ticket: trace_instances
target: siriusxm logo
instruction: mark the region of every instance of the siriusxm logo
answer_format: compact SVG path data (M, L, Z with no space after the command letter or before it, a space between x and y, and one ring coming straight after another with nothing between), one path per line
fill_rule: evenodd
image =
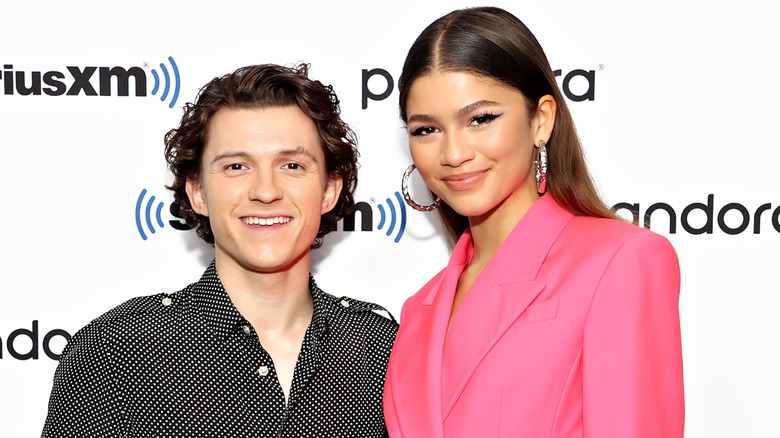
M386 198L385 205L381 204L377 204L377 210L379 211L380 217L377 229L384 231L387 236L391 237L395 231L394 243L398 243L403 236L406 226L406 206L400 193L396 191L394 194L397 207L392 198ZM361 220L361 231L373 231L373 209L369 203L363 202L356 202L355 207L355 211L344 217L342 221L342 230L346 232L355 231L356 219L356 214L359 212Z
M162 211L164 207L164 203L156 200L155 196L151 195L144 205L144 201L147 193L147 191L144 187L137 199L135 207L135 219L137 230L143 240L147 240L148 236L145 230L152 234L156 233L155 222L160 229L164 227L165 223L162 219ZM174 229L181 230L188 230L192 228L183 221L175 220L169 220L168 222ZM176 218L181 219L179 205L172 201L168 211ZM157 201L156 208L154 202Z
M138 231L143 240L147 240L147 236L144 231L142 219L142 206L147 190L143 188L137 200L135 211L135 218ZM156 198L152 195L149 199L144 210L144 218L149 232L153 234L156 232L152 219L152 210ZM156 212L155 216L157 223L160 228L165 227L161 217L161 212L164 206L164 202L159 202L155 210Z
M85 67L67 66L65 71L29 71L15 70L13 64L3 64L3 68L0 72L0 79L4 95L37 96L41 95L56 96L79 96L130 96L131 88L135 97L147 97L147 75L144 69L149 66L144 62L144 68L135 66L128 68L118 66L112 67L103 67L91 66ZM160 74L155 67L151 71L153 78L153 88L150 93L155 96L160 95L160 100L164 102L170 97L169 108L173 108L178 99L180 88L180 76L178 68L173 58L169 56L170 69L163 63L159 64Z
M153 194L147 197L148 191L144 187L135 202L134 216L137 232L143 240L147 240L150 236L167 225L162 215L166 204L159 200ZM407 216L406 206L400 193L396 191L393 196L386 198L384 203L378 203L372 198L371 203L376 205L376 209L379 214L379 221L376 229L383 232L387 236L392 238L395 243L399 242L403 236L406 228ZM360 214L360 231L373 231L375 211L371 204L364 202L355 202L355 210L341 220L341 230L346 232L355 231L357 215ZM173 219L166 221L172 228L183 231L192 228L182 220L179 205L172 201L168 209Z
M178 68L172 56L167 58L171 65L173 76L173 82L165 64L160 63L159 66L164 78L164 82L160 80L160 77L155 69L151 70L154 80L154 85L151 94L156 96L162 82L164 88L160 96L160 101L164 102L167 99L170 89L171 82L174 84L174 90L171 100L169 104L169 108L173 108L178 98L180 90L180 77Z

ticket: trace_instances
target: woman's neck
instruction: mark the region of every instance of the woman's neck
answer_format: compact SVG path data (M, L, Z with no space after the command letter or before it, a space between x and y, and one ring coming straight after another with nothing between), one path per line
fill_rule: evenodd
M534 192L534 196L517 199L508 198L503 203L487 213L480 216L469 217L470 227L474 250L471 264L484 267L513 230L540 196Z

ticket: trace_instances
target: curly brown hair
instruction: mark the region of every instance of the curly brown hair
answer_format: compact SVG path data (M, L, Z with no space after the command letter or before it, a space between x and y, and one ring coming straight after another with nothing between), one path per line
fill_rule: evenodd
M323 236L336 229L336 223L354 209L354 191L357 184L357 151L355 134L340 117L339 101L331 86L308 78L309 64L301 64L291 67L267 64L242 67L231 73L213 79L200 90L195 103L186 103L180 125L165 134L165 155L168 166L174 175L174 181L168 188L174 192L174 198L180 209L181 216L190 227L197 228L198 236L212 245L214 240L208 217L198 214L193 210L185 189L186 180L200 178L202 156L205 146L210 120L221 109L257 109L295 105L305 114L312 119L317 129L326 158L326 166L329 176L341 176L343 186L337 204L330 212L322 215L319 230L312 247L320 247Z

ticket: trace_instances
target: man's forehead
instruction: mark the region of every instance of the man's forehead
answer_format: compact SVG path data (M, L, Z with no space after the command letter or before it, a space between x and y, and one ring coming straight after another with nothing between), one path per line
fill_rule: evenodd
M210 149L217 155L248 153L253 155L259 153L277 155L307 155L319 160L318 156L324 156L326 152L314 121L294 105L257 108L223 108L213 115L209 123L205 141L206 149Z

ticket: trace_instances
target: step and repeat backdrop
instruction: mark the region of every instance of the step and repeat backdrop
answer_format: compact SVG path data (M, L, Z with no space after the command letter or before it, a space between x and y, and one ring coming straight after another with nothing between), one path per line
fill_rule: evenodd
M183 225L166 184L172 182L163 158L163 135L177 124L184 106L208 80L247 64L310 62L311 76L335 87L345 119L358 132L361 169L356 197L359 213L343 222L315 253L312 269L321 287L331 293L381 303L398 316L403 301L446 264L448 249L435 215L417 212L404 205L399 194L402 172L411 162L398 112L396 83L408 47L427 24L453 9L475 5L462 1L328 2L272 2L233 0L222 2L188 1L107 3L95 1L4 4L0 47L0 231L0 437L30 437L40 435L57 360L69 338L94 317L134 296L174 291L198 279L214 252ZM709 1L639 2L566 0L555 2L497 1L493 4L512 11L532 29L546 50L573 114L603 197L627 219L649 220L653 230L668 237L678 251L682 272L681 310L686 392L686 437L780 437L780 390L778 266L780 251L779 99L777 6L773 2L745 0L737 7Z

